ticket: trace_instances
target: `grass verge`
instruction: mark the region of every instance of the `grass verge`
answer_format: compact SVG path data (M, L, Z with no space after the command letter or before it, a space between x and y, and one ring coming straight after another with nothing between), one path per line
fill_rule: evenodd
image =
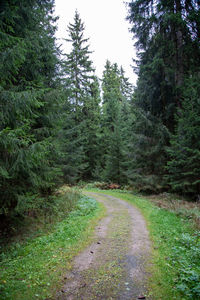
M90 242L94 228L98 221L104 214L104 208L93 199L84 196L79 200L75 209L63 220L55 225L54 229L38 237L28 239L23 243L19 243L15 242L6 252L1 252L1 261L0 265L1 269L0 282L0 299L9 300L16 299L24 300L31 299L45 299L55 297L55 293L62 285L62 278L64 273L71 268L71 262L73 257Z
M89 189L89 191L107 194L123 199L133 204L139 209L146 219L152 242L152 264L149 271L152 275L149 278L149 295L153 299L167 300L176 299L200 299L200 235L188 220L176 215L176 213L163 208L159 208L143 197L122 191L104 191L96 189Z

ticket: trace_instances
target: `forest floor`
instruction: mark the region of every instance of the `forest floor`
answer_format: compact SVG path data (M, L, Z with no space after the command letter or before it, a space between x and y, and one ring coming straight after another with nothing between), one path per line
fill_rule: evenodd
M142 299L146 299L147 293L146 281L149 275L147 271L151 256L151 245L145 221L140 212L132 205L127 202L112 196L98 193L86 192L87 195L94 198L105 206L107 211L106 215L100 222L96 228L93 243L75 258L72 270L65 275L65 281L63 287L57 294L56 299L63 300L81 299L85 300L94 299L121 299L125 300Z

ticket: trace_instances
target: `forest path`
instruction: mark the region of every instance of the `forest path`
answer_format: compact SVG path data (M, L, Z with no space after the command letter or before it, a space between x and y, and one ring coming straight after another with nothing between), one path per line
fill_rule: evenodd
M124 300L145 299L147 274L145 268L150 257L151 247L146 226L144 219L140 213L135 207L120 199L109 195L87 192L86 194L94 198L105 206L107 211L107 215L100 222L96 229L94 239L91 245L75 258L74 265L72 271L65 276L66 281L61 291L57 293L57 300L74 300L115 299Z

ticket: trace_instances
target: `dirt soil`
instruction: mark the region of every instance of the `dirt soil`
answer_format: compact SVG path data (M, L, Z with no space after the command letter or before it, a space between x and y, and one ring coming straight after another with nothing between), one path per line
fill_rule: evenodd
M144 218L135 207L120 199L107 195L87 192L87 194L103 204L107 210L107 215L100 222L95 231L94 239L92 244L75 258L73 267L71 272L66 274L63 288L57 293L56 300L73 300L116 299L122 300L149 299L147 295L148 293L146 285L147 277L151 275L146 272L147 265L150 263L151 246Z

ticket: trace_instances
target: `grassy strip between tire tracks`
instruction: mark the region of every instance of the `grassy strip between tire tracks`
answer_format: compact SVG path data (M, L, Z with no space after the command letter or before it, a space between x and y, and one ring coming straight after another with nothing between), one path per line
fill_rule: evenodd
M87 189L89 191L107 194L123 199L136 206L141 211L147 222L147 226L149 230L152 243L152 263L148 271L152 274L149 278L149 294L150 298L163 300L182 299L200 299L200 235L187 219L181 218L174 213L167 210L159 208L143 197L122 191L112 191L108 190L104 191L96 189Z
M56 225L53 231L36 238L27 240L25 244L17 243L7 252L1 254L0 298L1 299L17 300L44 299L55 297L55 293L62 285L62 279L64 274L71 269L71 262L73 257L91 241L92 237L93 231L98 221L104 214L104 208L93 199L83 196L78 203L76 210L70 213L68 217Z

